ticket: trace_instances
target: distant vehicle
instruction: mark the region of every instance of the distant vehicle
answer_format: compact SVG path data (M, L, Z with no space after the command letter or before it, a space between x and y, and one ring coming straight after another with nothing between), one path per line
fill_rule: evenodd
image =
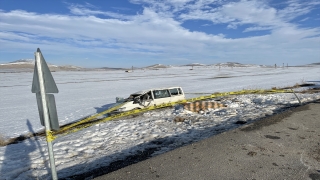
M181 87L171 87L167 88L164 88L150 89L142 91L139 91L130 95L127 99L119 98L117 96L116 101L118 103L126 103L118 109L115 111L120 112L122 112L131 110L136 109L142 109L151 106L158 105L171 102L174 102L185 99L185 95Z

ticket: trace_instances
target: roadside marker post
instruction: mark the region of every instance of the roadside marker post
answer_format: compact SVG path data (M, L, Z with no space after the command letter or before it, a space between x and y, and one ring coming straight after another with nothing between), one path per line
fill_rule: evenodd
M59 130L59 126L56 109L54 98L54 95L46 93L58 93L58 90L51 73L45 61L39 48L35 54L35 64L33 80L32 87L32 93L36 93L38 107L40 119L41 124L45 126L46 134L50 163L51 171L53 180L58 180L57 175L53 150L52 142L54 139L52 135L52 129Z

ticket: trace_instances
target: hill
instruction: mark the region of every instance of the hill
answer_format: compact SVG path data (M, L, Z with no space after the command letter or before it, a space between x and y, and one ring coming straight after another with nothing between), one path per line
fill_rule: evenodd
M34 68L35 60L29 59L22 59L11 62L2 64L0 64L0 72L33 72ZM81 67L70 65L60 66L47 63L50 70L53 71L76 71L83 70L83 68Z
M171 66L160 64L156 64L149 66L145 67L145 69L156 69L163 68L167 68L171 67Z

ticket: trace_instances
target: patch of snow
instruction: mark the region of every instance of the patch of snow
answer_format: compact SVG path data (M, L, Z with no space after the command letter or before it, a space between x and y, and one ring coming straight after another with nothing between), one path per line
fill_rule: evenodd
M279 94L251 94L210 99L227 105L227 108L215 109L210 109L197 113L184 110L182 104L169 108L146 112L136 117L128 119L124 118L96 125L68 135L61 135L53 142L53 146L59 178L66 178L70 176L89 172L96 168L108 166L113 162L117 162L151 149L153 156L169 151L176 148L240 126L237 122L251 122L257 119L277 113L283 109L300 103L292 93ZM165 71L137 70L131 73L121 71L59 72L52 72L60 93L55 95L60 124L66 124L107 109L114 105L116 96L125 97L134 92L155 87L181 86L187 94L187 98L199 96L191 93L208 93L232 91L244 89L267 89L273 87L291 86L303 80L316 79L320 73L319 68L305 67L282 69L249 67L247 68L223 69L219 71L215 68L200 67L191 72L188 67L173 67ZM40 124L35 95L31 93L32 73L4 73L1 77L0 92L1 96L0 115L2 122L0 130L3 137L14 137L31 132L36 132L44 128ZM51 179L46 141L44 137L30 138L17 144L0 147L0 179ZM320 98L320 93L308 94L296 93L302 102L309 102ZM184 117L184 122L175 122L175 117ZM221 76L222 73L224 78L213 78Z
M144 67L148 69L153 68L167 68L171 67L171 66L160 64L155 64L150 66Z
M185 65L186 66L207 66L204 64L196 63L193 63Z
M22 65L29 64L27 65L31 64L30 65L35 63L35 60L29 59L20 59L22 60L17 60L12 62L1 64L0 65Z

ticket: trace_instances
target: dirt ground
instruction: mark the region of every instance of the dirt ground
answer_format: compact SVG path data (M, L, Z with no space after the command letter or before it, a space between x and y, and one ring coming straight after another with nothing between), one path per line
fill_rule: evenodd
M96 178L97 180L104 179L126 179L130 180L153 179L193 179L248 179L252 180L265 179L271 179L320 180L320 100L316 102L293 108L278 114L271 116L241 127L212 137L193 144L188 145L169 152L123 168L100 177Z

